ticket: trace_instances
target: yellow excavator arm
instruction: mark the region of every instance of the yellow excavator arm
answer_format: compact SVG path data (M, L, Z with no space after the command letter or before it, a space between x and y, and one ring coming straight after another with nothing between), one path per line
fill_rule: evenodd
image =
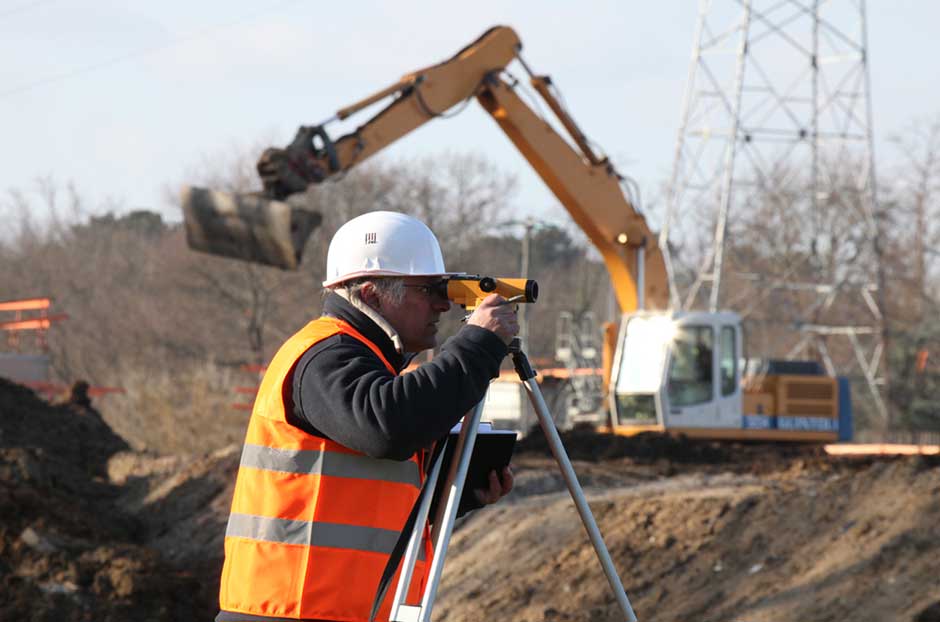
M410 73L394 84L360 101L337 111L333 117L317 126L301 126L293 143L285 149L272 148L265 151L257 166L268 194L276 198L283 198L293 193L304 191L310 183L318 183L332 176L346 171L455 105L474 96L479 86L494 68L503 68L513 59L520 44L518 37L511 29L498 27L491 29L447 61ZM352 133L331 142L324 126L333 120L342 120L388 97L394 97L393 101Z
M664 310L668 305L668 278L660 249L644 218L623 194L621 179L608 159L595 154L583 134L554 94L550 78L533 74L519 55L521 43L513 29L501 26L492 28L449 60L408 74L394 84L341 110L322 124L301 127L294 141L285 148L269 148L257 162L268 199L283 199L348 170L425 123L470 98L476 98L525 157L600 252L608 269L621 311L631 312L638 308L637 281L638 249L643 249L644 307ZM571 138L570 144L547 121L539 117L517 94L515 80L505 72L506 65L517 59L530 77L532 87L543 98ZM332 141L324 127L331 121L344 119L389 97L393 100L354 131Z
M497 75L491 74L477 92L477 99L505 132L600 252L608 269L621 312L629 312L638 309L637 284L637 250L644 252L645 307L664 309L668 306L668 282L664 261L656 240L644 218L624 196L619 176L607 158L599 158L594 154L583 135L549 90L551 82L547 76L531 76L532 85L548 104L571 135L580 152L572 147L544 120L538 117L516 92L512 85Z

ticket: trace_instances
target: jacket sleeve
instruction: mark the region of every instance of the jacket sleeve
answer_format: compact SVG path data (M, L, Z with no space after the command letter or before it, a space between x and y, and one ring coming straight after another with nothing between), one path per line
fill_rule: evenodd
M320 343L302 357L295 372L293 414L301 419L302 426L352 449L376 458L406 460L418 450L443 437L458 420L484 396L490 381L498 375L500 364L508 348L493 332L474 326L465 326L442 346L440 353L431 361L406 374L394 376L366 345L348 335L339 335Z

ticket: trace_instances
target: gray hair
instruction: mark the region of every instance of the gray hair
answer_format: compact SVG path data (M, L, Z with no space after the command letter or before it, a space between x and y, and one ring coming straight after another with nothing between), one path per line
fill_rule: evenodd
M372 283L378 295L394 305L399 305L403 302L405 294L405 285L404 280L400 277L363 277L338 284L335 288L344 288L351 299L362 302L361 292L362 288L365 283Z

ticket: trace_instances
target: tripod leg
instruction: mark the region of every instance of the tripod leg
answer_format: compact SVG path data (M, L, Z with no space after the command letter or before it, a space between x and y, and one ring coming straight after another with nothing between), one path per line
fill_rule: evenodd
M422 603L422 622L430 622L431 611L442 572L443 566L464 486L480 420L482 416L484 400L481 400L469 415L464 418L454 455L455 459L451 465L445 485L446 503L440 503L432 532L432 539L434 543L434 558L429 572L428 583Z
M443 491L443 499L439 500L431 537L434 547L433 557L429 571L427 582L420 606L404 605L403 601L406 596L407 586L400 579L393 606L393 614L389 619L396 622L430 622L431 613L441 576L449 542L463 490L482 412L484 400L481 400L472 411L465 416L454 452L455 459L451 463ZM413 541L423 525L423 520L417 524L412 535ZM411 565L413 570L413 559Z
M414 568L420 552L423 532L428 516L433 496L430 492L434 490L441 471L441 466L443 462L444 452L441 451L433 465L425 485L431 488L422 501L408 545L402 561L400 577L393 600L389 620L393 622L405 622L407 618L404 613L399 611L400 607L405 606L408 592L411 584Z
M529 365L524 353L518 350L511 350L517 372L523 382L553 455L561 470L570 493L616 599L628 622L636 622L636 617L586 499L563 445L544 399L535 379L535 374Z

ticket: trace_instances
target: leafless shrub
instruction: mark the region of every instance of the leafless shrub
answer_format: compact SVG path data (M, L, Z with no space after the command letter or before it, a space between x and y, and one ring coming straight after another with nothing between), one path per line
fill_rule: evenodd
M147 450L162 454L177 453L206 453L232 443L241 442L248 415L247 411L234 408L232 404L250 402L250 396L234 392L236 387L254 385L250 376L209 360L177 367L156 368L148 366L126 368L112 379L124 389L124 393L111 395L98 400L99 409L110 426L136 449Z

